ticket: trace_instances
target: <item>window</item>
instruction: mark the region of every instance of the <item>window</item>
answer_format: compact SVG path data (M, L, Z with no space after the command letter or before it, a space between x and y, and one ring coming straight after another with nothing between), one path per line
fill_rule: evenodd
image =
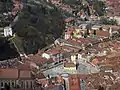
M10 86L10 81L8 81L8 85Z
M1 87L4 86L3 82L1 80Z
M114 12L111 13L114 14Z
M14 81L12 81L12 87L14 87L15 83L14 85Z
M25 81L22 81L23 85L23 88L25 88Z
M29 88L28 81L26 81L26 88Z
M31 80L30 85L30 87L33 88L33 84Z
M21 81L21 85L22 89L24 86L23 85L23 81Z

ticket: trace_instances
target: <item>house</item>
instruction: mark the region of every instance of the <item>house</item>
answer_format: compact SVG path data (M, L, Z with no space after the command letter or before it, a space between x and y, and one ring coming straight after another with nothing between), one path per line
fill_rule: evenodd
M21 10L22 10L23 7L20 1L21 0L13 0L13 4L14 8L12 10L12 15L14 16Z
M76 73L76 65L74 63L70 62L71 63L64 63L64 69L67 73L74 74Z
M85 83L86 75L82 74L73 74L69 76L69 90L85 90L86 86L86 81Z
M91 29L94 30L99 30L101 27L101 25L93 25Z
M96 31L96 36L101 37L107 38L111 36L109 32L109 31L97 30Z
M76 58L77 60L76 52L75 54L74 52L70 54L70 58L73 63L76 64Z
M89 24L81 24L79 27L84 30L86 30L88 25Z
M47 59L43 57L38 54L32 56L28 55L29 56L29 60L31 63L32 64L36 64L36 66L40 66L45 63L47 63L49 59L47 61Z
M114 72L113 65L107 64L109 65L105 64L107 65L101 65L100 70L100 72L111 72L112 74L113 70Z
M65 33L65 38L66 40L71 38L72 34L74 30L74 28L70 27L70 29L69 27Z
M79 29L81 28L75 28L75 30L73 32L72 39L78 39L84 36L84 32L86 31Z
M59 45L58 45L46 51L42 54L42 57L44 53L45 56L45 53L47 57L48 56L54 60L55 61L57 61L62 60L66 58L66 54L67 56L69 53L69 56L71 52L76 51L79 49L70 45L65 42L60 42L63 44ZM68 41L67 40L67 42L68 42Z
M34 84L34 81L32 77L31 76L31 71L29 70L21 70L14 68L10 68L12 69L8 68L6 69L0 69L0 83L3 83L3 86L6 82L9 86L10 85L11 88L17 88L18 85L21 89L29 89L33 88Z
M101 87L106 90L108 89L108 90L112 89L113 90L119 90L119 86L120 84L116 85L114 85L114 81L118 83L120 81L116 81L116 77L113 73L107 72L98 72L100 73L95 73L87 75L87 78L85 79L86 83L86 90L97 90Z
M52 49L45 52L43 53L50 56L49 57L53 59L54 61L58 61L63 58L63 54L61 54L65 51L61 49L61 50L58 48L52 48Z
M119 22L120 18L120 8L119 10L120 6L120 1L118 0L113 0L115 1L109 0L106 1L106 2L108 6L108 16L111 18L115 19L118 23L120 26L120 20Z
M6 37L13 36L12 29L11 27L5 27L4 30L4 36Z
M96 56L92 58L91 61L92 64L97 65L101 64L105 59L105 56Z
M65 25L73 24L74 22L74 18L72 17L68 17L70 18L67 18L63 21L67 24Z
M48 87L46 87L46 90L64 90L62 85L52 85Z

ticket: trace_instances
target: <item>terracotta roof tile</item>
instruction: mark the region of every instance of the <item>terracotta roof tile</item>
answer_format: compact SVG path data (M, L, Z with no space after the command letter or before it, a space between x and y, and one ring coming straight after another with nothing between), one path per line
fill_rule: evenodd
M74 67L77 66L73 63L64 63L64 67Z
M18 69L23 70L30 70L30 64L29 63L25 63L23 64L19 64L17 67Z
M0 76L1 80L2 78L6 79L8 78L11 79L9 78L13 79L17 79L18 77L18 69L13 69L7 68L9 69L0 69Z
M78 45L81 43L82 44L81 42L77 40L75 41L76 40L71 40L69 39L68 41L73 44Z
M31 78L31 71L29 70L22 70L21 69L19 78Z
M70 47L64 46L57 46L53 48L45 52L45 53L53 55L53 56L59 54L60 53L64 53L69 52L65 49L68 48L70 49Z
M29 56L30 61L31 61L37 64L42 64L48 61L47 60L47 59L44 58L39 55L35 55L33 56Z
M92 88L92 90L96 88L98 89L98 86L101 85L104 87L107 87L107 85L111 85L111 87L117 87L113 85L115 84L113 82L116 78L114 74L107 72L108 73L102 72L99 73L96 73L87 75L87 76L86 80L85 80L87 84L86 87L89 86L89 89L87 90L91 90ZM115 90L117 89L113 89L111 90ZM118 86L118 85L117 84L117 86Z
M75 30L67 30L66 34L73 34L71 33Z
M96 36L107 37L111 36L109 35L111 34L107 31L105 31L97 30L96 32Z
M55 49L52 49L46 52L49 54L55 55L59 53L60 53L60 51Z
M68 17L70 18L65 19L66 24L67 23L73 21L75 19L72 17Z

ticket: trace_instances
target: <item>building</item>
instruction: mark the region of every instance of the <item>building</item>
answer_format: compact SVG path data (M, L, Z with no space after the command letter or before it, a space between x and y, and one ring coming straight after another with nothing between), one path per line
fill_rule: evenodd
M6 68L8 69L0 69L0 86L2 82L4 86L5 82L6 83L9 85L10 85L11 88L17 88L18 85L21 89L29 89L33 88L34 84L34 81L31 76L31 71L29 70L21 70L13 68L9 69L11 68Z
M77 73L76 66L74 63L64 63L64 70L68 73L73 74Z
M85 81L84 80L86 79L86 75L74 74L72 75L70 75L69 78L69 90L85 90L86 86L85 88ZM84 86L83 84L84 81Z
M120 25L120 8L119 10L120 6L120 1L118 0L106 0L106 1L108 8L107 7L108 15L109 17L116 20L119 25Z
M70 18L67 18L63 21L67 24L65 25L69 25L74 24L75 20L73 17L68 17Z

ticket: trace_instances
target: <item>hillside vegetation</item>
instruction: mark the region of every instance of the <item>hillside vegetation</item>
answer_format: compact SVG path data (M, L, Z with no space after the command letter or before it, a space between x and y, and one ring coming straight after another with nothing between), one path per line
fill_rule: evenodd
M9 40L12 42L14 41L18 47L19 50L28 54L33 53L37 53L38 49L40 49L52 43L53 43L53 41L61 36L64 29L65 25L63 21L63 17L60 10L56 9L58 8L56 7L50 3L45 2L45 0L28 0L28 3L24 2L23 5L24 6L21 12L18 13L19 18L18 19L16 23L12 26L14 34L17 36L12 39ZM17 42L21 43L18 46ZM8 52L12 53L8 50L7 52Z

